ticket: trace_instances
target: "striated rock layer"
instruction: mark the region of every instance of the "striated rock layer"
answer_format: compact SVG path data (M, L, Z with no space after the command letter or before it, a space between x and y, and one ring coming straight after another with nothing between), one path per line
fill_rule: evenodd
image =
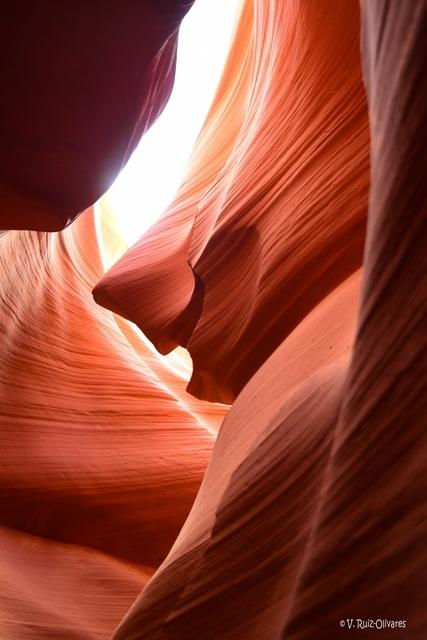
M358 300L360 276L357 272L313 310L258 371L236 400L221 428L206 475L190 515L169 555L121 625L114 639L121 640L176 638L275 638L292 597L293 584L297 579L322 481L336 423L345 370L350 358Z
M255 640L336 638L348 633L339 620L379 619L379 637L424 639L427 623L425 610L426 522L423 516L426 487L425 431L427 403L427 263L424 245L427 237L426 132L427 95L419 79L427 61L427 3L364 2L362 6L363 30L363 61L371 113L372 179L362 292L359 300L359 275L348 278L307 315L250 380L233 405L221 428L203 484L187 521L169 555L118 628L114 640L214 638Z
M102 273L92 212L88 210L73 226L60 234L12 231L0 237L0 304L3 312L0 317L1 350L0 355L0 526L8 527L7 544L0 544L0 627L2 640L28 638L107 638L142 585L169 550L189 510L205 470L218 424L225 412L220 405L205 406L185 393L185 381L178 367L156 354L125 322L92 303L91 288ZM53 562L52 574L35 578L50 554ZM83 605L88 626L79 620ZM62 635L49 635L51 625Z
M36 215L41 231L9 231L0 235L0 640L328 640L352 633L339 622L360 618L390 622L373 632L380 637L424 640L426 627L425 417L427 413L427 187L427 93L422 82L427 62L427 1L362 0L361 8L352 0L245 1L228 63L178 196L161 220L114 265L122 249L105 201L100 202L97 232L92 208L61 233L45 233L65 217L66 208L58 206L55 173L47 180L45 158L32 147L45 181L43 207L49 202L56 219ZM33 226L35 208L24 206L31 191L16 175L17 207L3 210L18 226ZM100 164L92 163L80 183L72 172L56 172L73 180L73 214L87 201L87 184L98 183ZM175 30L185 3L162 2L134 8L160 17ZM110 157L122 158L120 127L131 125L121 111L111 115ZM135 321L162 354L186 344L195 364L188 394L185 390L188 364L181 350L165 358L127 320ZM158 77L144 85L155 92L171 77L160 64ZM67 121L67 104L58 93L58 118ZM197 398L233 402L213 443L227 408ZM148 55L137 69L144 77ZM101 255L111 268L104 276ZM87 143L96 146L98 128ZM109 164L104 146L98 157ZM124 105L132 91L124 87ZM146 33L157 33L147 20Z
M163 354L180 344L188 347L194 368L188 391L201 398L231 402L257 369L317 303L361 264L369 179L369 136L366 102L360 66L359 13L358 2L296 1L246 3L224 78L192 157L187 178L175 203L157 224L105 275L95 289L95 300L135 321Z
M109 637L114 626L118 623L128 607L129 603L148 580L153 570L128 565L104 554L83 547L65 544L1 527L0 578L1 589L0 624L0 638L6 640L103 640Z

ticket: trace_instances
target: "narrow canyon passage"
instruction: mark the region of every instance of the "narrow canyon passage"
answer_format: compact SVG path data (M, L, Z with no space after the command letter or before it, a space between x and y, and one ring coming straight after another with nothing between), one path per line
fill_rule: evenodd
M427 0L251 0L213 5L210 0L178 0L75 3L29 2L5 5L0 39L3 92L0 106L0 640L328 640L349 635L422 640L427 636L426 599L427 253L427 88ZM206 8L204 28L213 31L186 48L177 39L203 2ZM180 63L201 78L186 85ZM194 92L194 112L186 120L182 108ZM219 47L201 62L203 45ZM182 138L173 139L182 117Z

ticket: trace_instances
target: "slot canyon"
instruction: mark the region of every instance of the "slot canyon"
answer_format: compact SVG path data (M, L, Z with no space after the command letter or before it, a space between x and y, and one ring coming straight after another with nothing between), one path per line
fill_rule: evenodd
M4 1L1 20L0 179L0 640L332 640L346 637L425 640L427 633L427 0L239 0L220 77L191 149L177 190L158 218L128 244L108 191L167 107L174 86L180 25L199 4L186 0ZM173 138L164 154L175 155Z

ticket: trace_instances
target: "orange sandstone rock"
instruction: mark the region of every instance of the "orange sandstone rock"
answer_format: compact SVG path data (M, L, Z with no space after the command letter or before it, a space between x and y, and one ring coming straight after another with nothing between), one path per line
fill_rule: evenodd
M0 640L108 640L225 640L330 640L344 635L339 619L405 620L403 632L388 625L374 632L381 638L425 638L425 425L427 389L427 287L426 92L422 81L427 61L427 2L362 1L362 60L369 105L370 139L360 65L358 3L347 0L245 1L225 75L193 154L183 186L169 211L104 277L91 209L62 233L18 231L0 232ZM46 155L34 169L44 200L37 214L32 181L16 173L16 204L0 214L51 229L99 186L99 166L115 166L123 132L130 124L120 109L114 116L112 157L107 155L108 135L91 159L81 187L70 199L67 184L47 179ZM92 288L97 302L138 323L161 353L186 344L195 363L188 395L181 367L157 354L127 320L93 303ZM139 7L170 26L184 3L163 2ZM119 246L104 203L101 233L107 243L108 260L114 261ZM225 407L202 402L193 396L234 401L213 444ZM367 238L364 227L367 204L369 144L372 164ZM163 73L149 86L162 95L170 74ZM22 148L14 141L8 167L17 167ZM124 92L125 105L134 104L130 89ZM54 120L52 140L59 140Z
M96 301L136 322L163 354L178 344L187 346L195 366L188 390L198 397L230 403L254 373L313 307L361 264L369 180L369 136L365 92L360 68L359 11L358 2L298 1L246 4L223 81L190 161L188 176L175 203L157 224L111 268L94 290Z
M11 231L0 237L0 339L0 526L9 528L7 533L0 532L0 577L7 584L0 594L0 633L1 640L87 638L106 638L150 574L168 552L194 500L210 454L218 424L226 409L218 405L206 406L185 393L185 382L177 368L153 351L126 322L94 304L90 291L102 272L92 212L88 211L66 231L57 234ZM48 564L45 575L36 577L44 562ZM126 562L136 564L132 572Z

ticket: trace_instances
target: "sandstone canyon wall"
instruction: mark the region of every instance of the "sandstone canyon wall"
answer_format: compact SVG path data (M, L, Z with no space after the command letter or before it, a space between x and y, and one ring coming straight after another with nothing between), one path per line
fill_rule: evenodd
M163 105L171 88L177 27L188 5L178 2L125 4L117 30L99 4L81 25L73 68L50 85L34 75L33 83L54 100L58 116L47 134L46 102L34 106L34 123L17 110L4 141L0 249L0 539L0 640L326 640L351 634L339 621L358 618L405 620L406 627L371 631L382 638L424 639L427 630L425 539L427 372L427 95L424 78L427 60L427 3L384 0L244 0L222 81L191 157L178 196L157 223L124 256L105 201L91 207ZM100 20L98 47L105 44L108 87L98 74L101 62L84 36ZM37 16L30 20L47 38L39 56L48 56L57 42L50 23ZM2 119L10 116L13 95L20 97L22 77L10 83ZM15 63L27 69L31 38L25 51L14 49ZM119 35L130 30L147 36L124 45ZM107 97L123 83L123 102L110 104ZM93 85L75 80L86 63ZM179 346L188 348L193 368L186 391L188 362ZM105 274L101 252L107 251L111 266ZM66 230L50 234L86 209ZM66 99L77 81L72 112ZM78 135L72 154L68 153L71 132ZM95 114L108 103L99 123ZM60 64L69 50L65 39Z
M361 265L369 182L369 133L365 93L360 69L359 10L357 2L261 2L248 5L217 97L195 149L187 181L169 212L109 271L95 289L95 300L135 321L161 352L167 352L178 344L186 345L192 357L194 370L187 390L201 398L230 402L269 355L325 295Z
M7 0L3 4L0 42L2 87L0 106L0 135L2 152L0 158L0 229L60 230L102 195L130 155L141 136L162 110L172 89L176 54L177 26L193 2L177 0L107 2L92 0L89 7L84 2L66 3L47 0L18 3Z

